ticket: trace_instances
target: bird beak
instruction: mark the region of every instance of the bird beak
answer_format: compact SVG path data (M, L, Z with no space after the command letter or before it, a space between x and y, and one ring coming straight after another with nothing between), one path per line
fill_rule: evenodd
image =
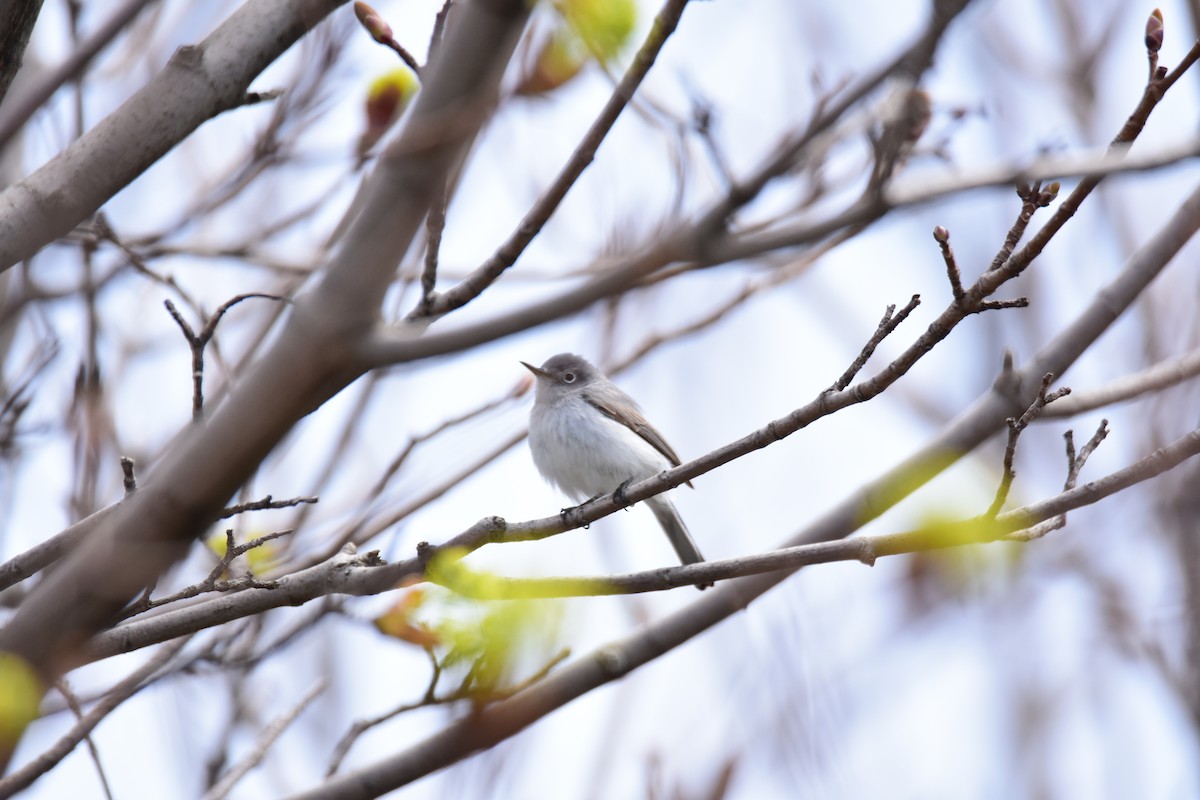
M520 361L521 364L537 377L542 378L551 378L552 376L547 372L524 361Z

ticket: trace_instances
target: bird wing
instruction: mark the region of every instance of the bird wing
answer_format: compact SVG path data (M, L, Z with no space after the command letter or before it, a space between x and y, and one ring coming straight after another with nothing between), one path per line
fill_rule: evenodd
M670 445L642 414L631 399L627 398L626 411L628 419L624 419L612 406L591 392L584 391L583 396L586 401L606 416L624 425L634 432L658 451L674 466L680 466L681 460ZM690 488L694 488L689 480L685 484Z

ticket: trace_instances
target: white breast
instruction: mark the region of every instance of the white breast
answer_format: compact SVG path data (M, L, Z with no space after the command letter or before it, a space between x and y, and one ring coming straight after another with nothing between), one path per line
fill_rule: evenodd
M543 477L577 502L614 491L620 484L630 479L642 479L668 468L669 462L655 448L627 427L604 415L578 396L566 396L550 407L535 406L531 414L529 442L534 462Z

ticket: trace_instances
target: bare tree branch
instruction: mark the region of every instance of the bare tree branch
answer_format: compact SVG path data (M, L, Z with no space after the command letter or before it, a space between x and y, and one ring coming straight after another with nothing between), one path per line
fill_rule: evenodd
M96 512L21 554L0 565L0 591L9 587L33 575L61 558L73 548L100 528L111 516L120 505L120 501ZM249 511L285 508L300 504L317 503L316 497L300 497L277 501L269 495L261 500L240 504L223 509L216 519L225 519Z
M297 703L274 720L262 731L250 752L223 775L212 788L203 795L203 800L221 800L229 795L238 781L261 762L269 749L279 737L291 724L327 687L327 680L323 679L315 684Z
M1071 396L1057 401L1043 412L1039 419L1052 419L1068 417L1141 397L1149 393L1190 380L1200 374L1200 350L1194 350L1177 357L1163 361L1147 369L1124 377L1094 390L1074 391Z
M295 497L282 500L275 500L272 495L268 495L260 500L236 504L225 509L221 513L219 519L225 519L245 512L263 510L274 510L304 505L310 505L318 503L320 499L315 496Z
M669 651L740 610L784 580L789 572L779 571L742 579L718 587L673 615L652 623L621 644L605 647L518 696L480 712L486 718L453 723L425 741L382 762L348 774L296 796L304 799L364 797L360 787L376 786L376 794L395 788L514 734L570 700L622 676ZM788 546L829 541L845 536L894 505L990 436L1010 413L1014 397L1030 396L1032 375L1060 374L1107 328L1200 227L1200 187L1187 198L1161 232L1135 255L1127 267L1063 333L1049 344L1020 372L1013 371L1004 387L996 387L939 434L934 441L880 477L868 483L784 544ZM687 464L627 487L626 494L637 497L656 481L679 483L696 476ZM1157 453L1150 457L1151 463L1176 464L1200 445L1200 432L1194 432L1181 447L1186 455ZM602 498L589 506L613 502L611 498ZM686 569L702 569L705 565L692 565ZM481 740L479 730L489 733Z
M169 299L165 300L164 304L168 312L178 325L188 344L192 357L193 400L192 411L193 422L203 418L203 406L204 350L215 334L216 327L228 310L242 301L253 298L267 299L288 302L287 298L264 293L247 293L235 296L221 305L206 322L202 330L197 334Z
M430 682L422 698L415 702L403 704L381 714L354 723L334 749L327 775L336 773L349 750L362 734L404 713L433 705L443 705L478 699L474 691L465 685L444 696L438 696L435 692L442 670L434 654L430 652L433 668ZM569 657L569 651L563 650L557 653L530 677L513 686L492 691L486 702L493 702L510 697L543 679L554 669Z
M597 150L655 62L661 49L674 31L687 4L687 0L668 0L658 13L647 37L624 75L602 110L556 178L525 216L517 229L486 262L474 271L457 286L428 302L415 316L439 316L461 307L480 294L511 266L540 231L586 168L594 159Z
M996 386L918 452L842 501L791 541L787 546L845 537L911 493L992 435L1007 417L1024 412L1046 373L1062 374L1166 266L1200 226L1200 186L1181 205L1164 227L1133 257L1119 276L1100 292L1085 311L1021 370L1008 370ZM836 408L865 399L859 385L833 395L828 394L764 428L707 455L626 487L626 500L636 502L679 485L740 456L755 451ZM135 640L142 646L192 629L204 617L211 625L281 605L307 601L322 593L327 567L318 565L281 579L269 598L258 592L240 597L238 610L227 604L181 609L169 624L161 623L157 635ZM536 539L592 522L621 508L610 495L551 518L513 526L497 518L484 519L443 546L476 547L490 541ZM98 636L88 654L89 659L122 652L123 643L132 643L136 623L129 623L120 630ZM378 588L361 587L365 591L380 591L407 576L424 574L422 557L378 570ZM943 328L938 321L904 355L871 380L896 379L907 364L925 352L924 340ZM1004 270L984 273L979 282L997 286ZM766 592L785 575L755 579L765 583L755 589ZM965 313L955 303L942 315Z
M1043 376L1041 388L1034 400L1019 418L1010 417L1006 422L1009 428L1003 462L1002 477L991 505L985 514L985 518L995 518L1007 500L1016 474L1013 466L1017 443L1020 436L1034 419L1041 415L1044 408L1059 399L1070 394L1071 389L1064 387L1052 392L1048 389L1054 377L1049 373Z
M249 0L200 44L179 49L159 76L41 169L0 194L0 272L29 257L79 224L205 121L241 104L250 83L257 75L344 0Z
M322 800L375 797L508 738L537 721L552 710L604 684L614 681L688 640L716 622L738 612L790 572L786 569L720 585L675 614L653 623L627 639L606 645L520 693L450 724L422 742L374 764L326 781L322 785L293 796L293 800ZM815 563L835 554L830 560L871 560L895 548L902 552L919 541L922 547L937 546L940 540L920 532L808 545ZM1184 459L1200 453L1200 429L1168 447L1158 450L1134 467L1106 478L1105 489L1112 492L1178 464ZM1012 520L1018 530L1037 519L1050 518L1078 506L1073 503L1097 491L1097 481L1052 499L997 518L996 525ZM661 582L668 573L689 574L683 584L701 581L701 573L722 562L708 562L644 573ZM978 542L976 530L956 542L952 536L947 539L957 545ZM767 554L755 558L768 559L779 554ZM803 531L791 541L805 538Z
M31 785L36 779L59 763L79 742L84 740L106 716L140 689L183 648L189 639L183 638L162 647L140 667L115 686L54 745L31 762L0 779L0 798L7 798Z
M114 513L123 501L119 502L99 510L19 555L0 565L0 590L10 587L31 576L62 557L76 545L99 529Z
M100 760L99 752L91 735L86 735L84 740L96 770L98 778L106 800L113 800L112 792L104 769ZM78 721L82 721L85 716L80 702L65 680L60 680L56 685L56 689L65 701Z
M0 26L0 100L5 99L14 78L22 63L31 33L40 13L43 0L15 0L6 7L5 25ZM0 141L1 148L4 141Z
M357 337L369 330L397 263L418 228L437 185L460 159L497 99L499 79L524 25L529 6L520 0L483 0L460 6L404 126L385 151L365 186L365 198L316 287L296 300L295 309L276 340L206 421L181 434L137 492L126 499L99 531L35 587L0 634L0 649L22 657L49 680L71 665L80 643L111 622L118 610L186 552L191 543L221 511L225 503L296 422L362 373L362 367L347 357ZM226 33L237 41L247 33Z
M273 581L258 580L252 573L241 577L223 579L233 562L246 553L272 540L293 534L292 530L277 531L253 539L240 545L236 543L232 529L227 529L224 553L205 579L167 597L151 600L149 588L138 600L130 605L119 614L122 619L131 617L152 609L210 592L223 592L238 591L251 588L274 589L277 584Z
M489 600L595 596L663 591L701 583L734 579L838 561L859 561L871 567L879 557L1005 541L1026 542L1045 534L1039 523L1057 520L1061 529L1067 512L1091 505L1146 480L1154 479L1200 453L1200 428L1120 470L1075 489L1073 478L1107 431L1103 427L1071 466L1071 486L1051 498L993 516L989 512L974 518L909 531L790 546L760 554L661 568L622 575L519 579L488 575L485 582L455 581L451 571L442 585L473 598Z
M462 701L461 722L434 712L412 715L426 741L401 739L386 759L312 789L308 796L374 797L503 741L574 698L636 670L754 603L756 615L794 612L754 602L801 567L916 552L901 565L899 624L941 615L942 600L995 600L999 587L1044 591L1025 569L1064 571L1084 588L1104 635L1079 646L1128 654L1175 687L1185 706L1197 681L1166 654L1176 633L1149 629L1119 564L1101 564L1079 531L1042 547L1028 546L1066 525L1070 510L1158 479L1122 496L1176 510L1174 545L1188 586L1188 475L1200 451L1196 419L1178 420L1198 388L1200 324L1185 315L1194 275L1149 285L1200 228L1200 186L1188 185L1184 160L1200 154L1200 135L1142 155L1129 146L1172 85L1200 58L1200 42L1174 71L1160 65L1163 24L1157 11L1145 31L1150 76L1137 106L1106 153L1030 156L981 169L961 120L987 126L1009 148L1015 127L954 101L923 77L935 55L955 68L975 65L969 49L941 44L966 0L930 0L931 18L893 59L840 49L798 57L812 70L811 86L791 86L801 72L774 73L762 87L780 89L812 110L776 109L773 118L797 119L772 132L756 128L757 95L709 101L694 87L708 43L689 41L683 0L661 0L659 20L619 82L626 51L602 57L569 8L532 5L528 0L446 0L434 24L422 85L369 162L356 160L353 125L365 110L370 128L390 109L361 106L348 82L362 67L338 56L372 51L349 12L323 26L288 60L298 77L272 107L201 127L195 147L210 145L219 129L266 120L243 145L208 164L173 157L144 179L188 178L155 197L152 231L116 235L100 210L77 226L68 219L107 197L206 118L198 110L164 134L151 127L147 147L110 159L98 131L120 134L139 105L167 86L193 93L208 115L275 96L261 91L228 101L226 83L198 83L253 74L212 57L241 58L250 46L283 52L255 27L265 16L306 29L336 0L237 0L205 43L181 50L158 77L87 68L67 96L65 140L88 141L0 196L0 258L11 221L33 251L56 235L42 221L73 227L56 247L4 273L0 264L0 536L16 546L38 533L39 497L66 482L72 520L125 493L120 502L0 565L0 657L19 672L32 670L20 720L33 715L41 689L70 669L204 631L146 681L216 676L224 688L202 714L204 786L223 794L255 764L278 769L281 722L240 747L269 720L258 715L262 685L288 664L293 647L362 623L363 596L401 590L405 599L377 624L427 650L435 674L399 698L357 687L348 700L373 702L337 748L336 765L361 731L412 708ZM563 332L611 372L655 347L728 320L713 336L714 351L694 350L706 364L713 356L741 365L743 324L793 302L822 321L819 338L848 354L823 378L794 358L814 320L783 317L785 325L806 325L758 344L816 390L798 398L764 369L745 373L774 405L791 411L742 423L704 456L547 518L444 522L482 470L527 435L511 402L529 390L474 382L466 394L444 395L497 338L562 321L536 332L543 348ZM835 412L875 399L881 410L922 417L925 444L875 472L828 476L845 487L800 522L779 518L776 548L758 542L739 557L690 566L583 578L562 575L604 569L548 569L546 560L509 578L474 570L542 547L475 549L557 536L712 471L720 485L753 464L725 469L751 452L809 450ZM1042 40L1016 40L997 56L1019 74L1060 84L1079 141L1097 141L1120 14L1095 23L1074 3L1053 3L1048 52ZM562 669L561 652L531 679L498 691L487 674L501 660L504 674L527 674L558 648L541 613L558 604L523 599L643 593L721 580L718 590L663 619L672 597L591 600L631 612L623 638ZM1137 463L1090 483L1080 475L1108 420L1077 451L1074 432L1065 432L1066 476L1058 487L1022 487L1031 496L1054 496L1007 514L1018 465L1055 464L1054 439L1026 429L1034 422L1143 397L1137 408L1116 411ZM609 147L632 145L629 161L619 152L614 186L630 190L600 251L606 255L570 266L570 246L563 240L528 246ZM171 438L149 414L140 419L140 378L170 369L163 346L179 354L154 314L152 329L128 316L165 289L194 355L195 420ZM899 504L947 501L925 484L986 444L998 475L978 517L862 537L863 525ZM936 201L949 215L934 229L941 256L865 260L843 247L838 254L856 261L848 266L880 284L848 287L814 274L800 297L779 289L879 222L910 232L921 205ZM475 206L500 176L507 188L534 187L541 196L490 258L471 266L458 213L495 206ZM1099 245L1115 247L1124 265L1106 287L1104 271L1072 272L1069 299L1059 293L1061 276L1027 269L1084 204L1077 232L1089 238L1071 257L1105 261ZM295 504L283 524L297 535L237 560L272 535L240 545L231 531L223 558L195 546L217 518ZM604 110L547 186L543 149L524 146L548 132L542 121L577 112L586 93ZM201 385L207 310L235 292L269 293L295 300L243 309L252 328L213 338L206 355L228 379ZM1002 225L980 251L975 221L952 204L975 186L997 186ZM75 696L64 681L39 712L65 729L108 693L102 687ZM1131 179L1093 190L1108 175L1179 165L1154 185L1154 207L1124 208ZM918 286L897 289L901 302L863 323L883 283L917 269L936 286L897 311ZM768 718L786 713L797 691L770 697L772 709L748 717L751 737L808 736ZM93 89L146 87L85 136ZM1056 382L1088 351L1095 389L1047 405ZM718 755L709 791L720 791L741 763L781 758L755 747ZM141 70L165 42L190 41L154 18L154 38L116 55ZM71 446L74 466L41 481L31 466L47 441ZM990 16L985 32L969 18L958 23L976 45L992 48L1019 24ZM962 406L961 388L988 385L972 353L1006 352L998 378ZM684 779L652 754L647 793L669 795ZM626 104L651 135L601 143ZM355 3L360 22L384 46L404 51L380 15ZM649 155L666 178L643 193L629 167ZM588 251L611 194L589 198L602 212L558 221L583 226ZM762 668L787 671L794 641L771 642ZM501 104L501 73L544 93ZM1040 715L1035 681L1012 688L1020 714ZM65 7L72 50L85 50L78 0ZM530 766L494 751L489 781ZM1133 336L1101 337L1133 303L1139 316L1122 329ZM1022 746L1036 749L1040 719L1020 719ZM359 184L332 240L333 204ZM569 39L592 54L590 61L561 63ZM309 725L310 744L324 750L338 734ZM996 605L996 636L1023 620ZM627 755L631 746L601 731L598 747ZM115 769L108 733L94 734L106 768ZM28 376L23 352L42 353L49 366ZM410 38L428 16L405 13L401 37ZM787 491L757 512L777 515L797 494ZM1036 303L1035 313L970 316ZM613 765L600 758L591 778L599 788ZM935 358L962 355L949 372L933 372ZM315 496L275 501L270 494L297 488ZM1031 795L1044 768L1016 778ZM608 730L616 731L631 706L618 703ZM458 689L439 683L442 666L457 672ZM1093 236L1093 209L1113 235ZM1103 670L1087 678L1108 689L1115 679ZM73 399L54 392L80 374ZM339 668L343 656L329 647L324 666ZM16 739L0 744L0 774ZM1136 60L1126 76L1139 83L1145 63ZM947 548L1003 540L1002 548ZM988 659L1002 679L1008 660Z
M68 81L78 76L107 45L128 26L145 7L156 0L128 0L84 42L72 50L71 54L56 67L39 76L37 84L28 88L14 97L0 109L0 150L4 147L27 120ZM0 87L0 98L5 96L4 88Z
M832 232L871 221L884 212L926 205L948 197L979 189L1006 188L1023 183L1076 177L1095 178L1157 170L1200 156L1200 137L1192 137L1172 146L1155 149L1152 153L1131 156L1123 148L1099 154L1085 152L1067 155L1041 156L1027 165L1005 163L949 173L942 177L922 176L889 184L880 197L865 199L827 217L773 226L770 230L730 236L715 244L711 256L714 264L749 258L777 250L804 245L823 238Z

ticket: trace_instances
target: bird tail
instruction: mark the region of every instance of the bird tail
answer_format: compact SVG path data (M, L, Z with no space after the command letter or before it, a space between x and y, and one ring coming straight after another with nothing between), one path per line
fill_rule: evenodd
M673 504L667 497L660 495L646 500L647 504L655 516L682 563L686 565L706 561ZM697 587L702 589L713 584L704 584Z

